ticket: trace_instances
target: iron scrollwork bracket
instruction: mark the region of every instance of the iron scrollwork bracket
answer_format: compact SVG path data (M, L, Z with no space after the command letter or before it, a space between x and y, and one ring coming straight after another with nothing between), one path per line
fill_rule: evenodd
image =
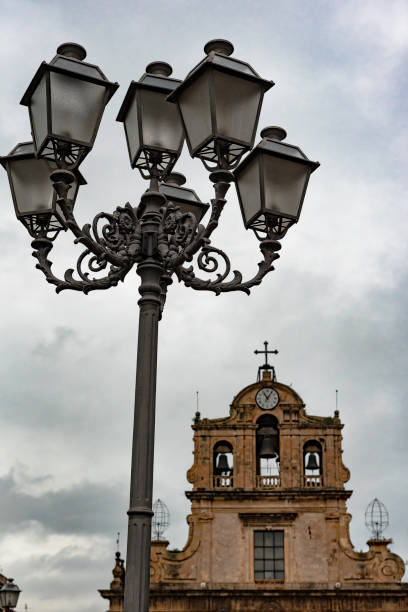
M161 297L163 308L168 285L172 282L173 273L187 286L197 290L211 291L218 295L223 292L240 291L250 294L250 287L259 285L266 274L273 270L273 262L280 256L277 252L282 245L270 234L259 242L263 260L258 265L258 271L250 280L244 281L241 272L232 269L229 257L225 252L211 245L211 235L218 226L220 216L226 203L225 197L234 176L224 169L215 171L209 176L214 185L215 197L211 201L211 216L206 226L199 224L194 214L182 210L157 192L146 192L138 208L134 208L128 203L124 206L118 206L113 213L98 213L92 223L80 227L75 219L72 200L67 195L73 180L72 172L65 170L57 170L50 176L58 196L57 203L64 215L66 227L75 235L74 243L83 245L85 249L78 258L75 269L67 269L62 280L52 272L52 261L48 258L54 243L45 236L36 238L32 244L34 250L33 255L38 261L36 267L43 272L48 282L55 285L57 292L69 289L87 293L112 287L122 281L133 266L148 257L153 257L162 266ZM196 255L198 268L208 274L216 274L214 279L201 279L195 275L193 266L186 266ZM162 203L153 212L145 207L150 194ZM106 271L106 275L99 278L93 275ZM223 272L217 272L222 266Z
M278 251L281 247L280 243L275 240L268 239L261 242L260 248L264 257L263 261L258 263L258 271L250 280L244 281L241 272L234 270L232 272L233 278L230 280L226 280L231 272L231 265L228 255L220 249L208 245L203 247L197 259L197 264L200 270L210 274L216 272L222 263L224 264L224 271L217 274L215 279L203 279L196 276L194 272L193 266L185 267L180 265L176 270L176 274L179 280L184 282L185 285L197 290L213 291L217 296L223 292L241 291L249 295L251 288L261 283L265 275L274 270L273 262L279 257Z
M32 243L34 250L33 255L38 261L36 267L44 273L47 281L56 286L56 291L60 292L66 289L81 291L86 294L94 290L106 289L116 285L123 280L137 259L141 249L141 238L140 223L133 208L128 203L123 207L118 206L112 214L98 213L91 224L86 224L81 228L76 221L73 210L73 202L68 196L68 192L74 179L73 173L66 170L57 170L51 174L51 179L58 197L57 204L64 214L66 227L71 230L75 237L74 243L83 245L85 249L78 258L76 268L79 279L74 278L74 269L66 270L63 281L52 272L52 262L49 258L49 254L53 246L53 242L45 237L38 237ZM108 273L104 276L99 278L90 276L108 269ZM100 234L98 227L101 221L105 221Z
M211 245L210 237L218 225L220 216L226 203L225 196L234 177L231 172L223 170L218 170L210 173L210 179L214 184L215 198L211 200L212 210L210 219L206 227L199 226L195 239L184 249L183 253L169 263L173 269L179 281L196 290L211 291L218 295L223 292L241 291L249 295L251 288L261 283L265 275L274 270L273 263L279 256L278 252L281 248L281 244L276 240L274 231L268 232L267 236L260 240L260 248L264 258L258 265L258 270L254 277L246 281L243 281L242 273L236 270L232 271L232 280L227 280L231 272L231 264L228 255L223 251ZM202 279L195 275L193 266L185 267L184 263L191 260L198 252L197 265L199 269L209 274L216 273L223 264L223 273L217 272L215 279Z

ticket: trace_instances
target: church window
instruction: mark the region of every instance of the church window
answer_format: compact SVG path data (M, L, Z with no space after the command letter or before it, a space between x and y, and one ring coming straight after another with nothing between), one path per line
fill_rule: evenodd
M278 530L274 531L254 531L254 576L255 580L284 579L284 534L283 530Z
M215 443L213 455L213 463L214 485L216 487L233 487L233 451L230 443L223 441Z
M322 459L322 448L319 442L315 441L308 441L304 446L303 450L304 468L304 484L308 487L321 487L323 484Z
M278 423L276 418L271 415L262 415L257 422L258 427L256 435L257 459L257 483L260 488L272 488L280 486L280 473L279 436Z

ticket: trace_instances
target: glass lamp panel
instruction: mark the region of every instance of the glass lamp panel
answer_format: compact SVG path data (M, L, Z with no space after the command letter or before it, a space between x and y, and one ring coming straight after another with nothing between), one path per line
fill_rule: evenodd
M69 141L76 140L91 146L93 141L106 100L106 87L62 74L52 72L50 76L51 88L51 104L52 122L51 129L53 134Z
M265 203L264 201L265 210L273 213L278 216L289 218L298 218L304 190L311 169L307 165L268 155L263 155L264 183Z
M39 213L52 212L55 193L49 178L50 174L55 167L49 163L44 159L24 159L10 163L10 175L15 202L19 217L29 213Z
M47 77L45 74L40 81L32 95L30 106L33 129L33 136L37 150L39 149L42 143L47 136L48 132L47 123L47 95L46 91L47 87Z
M180 148L184 136L183 129L179 114L176 106L166 100L168 93L146 89L140 89L138 93L140 97L140 109L142 121L142 134L143 146L150 147L155 147L175 152Z
M212 136L212 130L209 87L208 82L208 72L206 72L198 78L190 83L181 93L178 101L185 126L187 139L188 139L192 150L195 150L203 141Z
M13 608L17 605L17 603L19 596L19 590L13 590L6 588L3 587L0 591L0 605L3 609L8 607ZM7 588L10 585L6 585Z
M133 98L131 105L129 107L124 124L128 142L130 161L132 166L136 154L140 146L139 128L138 117L138 99L136 94Z
M260 189L259 166L259 162L257 158L253 158L242 170L237 177L237 186L239 193L245 225L257 214L261 212L261 198Z
M223 72L214 70L214 89L216 113L217 136L229 140L238 140L252 146L258 115L258 110L262 96L262 90L258 83Z

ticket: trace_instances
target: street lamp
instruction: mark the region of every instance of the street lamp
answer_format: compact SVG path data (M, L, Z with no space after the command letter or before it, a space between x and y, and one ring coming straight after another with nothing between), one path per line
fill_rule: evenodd
M256 234L267 234L272 227L275 234L282 238L290 226L298 221L306 191L310 175L321 164L309 160L300 148L283 142L286 137L286 131L279 127L275 126L264 128L261 132L262 140L251 152L234 171L241 210L245 227L253 229Z
M69 269L61 280L54 274L49 256L54 244L46 226L36 225L32 245L38 268L58 292L68 289L84 292L109 288L121 282L134 265L140 278L139 321L126 577L124 604L125 612L148 612L149 595L150 553L158 327L168 290L174 276L190 288L216 293L242 291L248 294L271 271L281 246L279 242L292 222L298 219L310 172L317 167L296 148L278 142L276 130L238 165L243 155L253 147L263 96L274 83L262 79L249 64L231 57L233 46L226 40L214 40L205 45L206 58L181 81L170 78L171 67L163 61L150 64L139 81L131 83L117 118L124 124L131 166L151 182L136 208L127 203L111 213L98 213L91 224L79 227L74 215L74 202L78 184L77 166L92 147L104 106L118 85L107 81L98 67L83 63L85 49L73 43L62 45L53 61L40 67L22 101L30 110L37 164L49 158L55 166L49 177L55 191L55 205L46 213L58 217L61 227L54 227L53 240L61 229L69 228L84 249L76 264L76 271ZM228 254L211 245L211 235L218 225L230 184L235 181L234 168L245 226L255 230L263 258L254 277L244 281L240 272L232 271ZM215 193L206 225L201 223L209 206L201 201L192 189L184 187L184 175L171 172L180 155L185 136L191 155L200 158L208 171ZM23 204L34 188L32 179L22 179L24 189L12 190L17 216L24 209L25 226L30 229L30 220L38 215L39 197L32 209ZM191 263L195 257L197 269L209 274L209 278L198 278ZM44 206L49 206L48 192L43 191ZM9 158L3 158L4 165L10 164ZM72 101L66 105L65 95Z
M44 157L59 160L71 167L77 166L92 148L106 104L118 88L118 84L109 82L99 67L85 62L86 52L82 46L75 43L64 43L58 47L57 54L49 64L42 62L21 100L21 104L28 106L31 126L36 152Z
M7 582L0 590L0 608L7 612L16 607L21 590L19 588L14 582L12 578L9 578Z
M207 55L187 76L184 81L167 98L177 104L184 126L191 156L201 158L204 164L211 162L229 170L253 145L264 93L273 86L273 82L262 79L252 67L245 62L230 57L234 49L230 42L222 39L214 39L205 45L204 50Z
M197 223L200 223L209 208L209 204L201 202L201 201L193 189L182 187L185 183L186 179L183 174L174 172L167 176L166 181L159 185L159 190L166 198L168 203L167 207L172 206L179 211L179 214L186 214L191 213L195 216Z
M7 156L0 157L0 162L8 173L9 183L17 218L21 221L33 238L44 235L53 240L58 234L60 230L67 230L64 215L57 201L57 194L53 188L49 178L52 171L57 169L57 165L54 161L44 158L36 158L33 142L24 142L16 145ZM74 205L78 191L80 185L87 184L80 172L76 170L74 174L74 180L72 186L72 200Z

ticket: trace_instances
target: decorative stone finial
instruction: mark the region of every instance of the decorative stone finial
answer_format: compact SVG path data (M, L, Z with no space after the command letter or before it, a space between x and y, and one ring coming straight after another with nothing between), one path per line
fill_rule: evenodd
M146 73L161 76L168 77L173 73L172 66L165 62L161 61L150 62L146 67Z
M114 578L110 585L112 590L118 591L122 591L124 587L125 575L124 562L121 558L120 552L118 550L115 555L115 566L112 571Z
M75 43L71 42L67 42L60 45L57 49L57 54L65 56L66 57L70 57L82 61L86 58L87 54L85 49L82 45Z
M213 39L206 43L204 47L204 52L208 55L211 51L218 53L228 56L232 54L234 50L233 44L227 40L223 39Z
M261 138L267 138L275 140L281 141L285 139L287 135L286 131L282 128L278 126L270 126L263 128L260 134Z

